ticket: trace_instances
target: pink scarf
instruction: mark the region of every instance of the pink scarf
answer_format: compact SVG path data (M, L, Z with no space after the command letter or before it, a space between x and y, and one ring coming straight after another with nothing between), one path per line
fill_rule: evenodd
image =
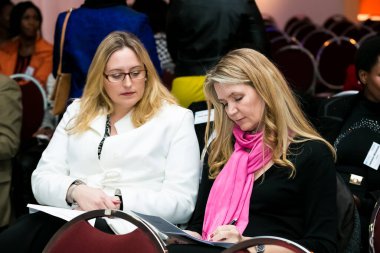
M272 159L272 154L269 148L264 145L263 140L263 132L259 132L254 134L249 134L243 131L236 125L233 130L236 141L234 147L234 151L226 164L217 177L211 189L206 206L202 237L207 241L211 233L213 233L218 226L228 224L235 219L237 220L236 227L242 234L248 224L250 200L254 181L254 172L262 168Z

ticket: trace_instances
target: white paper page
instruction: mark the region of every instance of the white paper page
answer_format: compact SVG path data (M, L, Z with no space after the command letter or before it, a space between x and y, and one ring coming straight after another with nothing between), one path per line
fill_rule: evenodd
M41 211L49 214L56 217L69 221L83 213L85 212L83 211L75 210L62 208L47 206L31 204L26 205L29 209L31 214L37 211Z
M29 212L32 213L39 211L41 211L49 214L56 217L69 221L73 219L81 214L82 214L86 211L82 211L69 209L55 207L47 206L32 204L28 204L27 207L29 208ZM95 223L95 219L94 219L88 221L93 227Z

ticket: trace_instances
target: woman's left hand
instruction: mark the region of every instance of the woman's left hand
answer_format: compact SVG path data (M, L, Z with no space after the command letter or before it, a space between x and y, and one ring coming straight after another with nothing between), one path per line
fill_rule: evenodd
M217 227L217 228L210 236L209 240L214 242L219 241L232 243L236 243L242 241L244 238L240 233L236 227L237 226L231 225L224 225Z

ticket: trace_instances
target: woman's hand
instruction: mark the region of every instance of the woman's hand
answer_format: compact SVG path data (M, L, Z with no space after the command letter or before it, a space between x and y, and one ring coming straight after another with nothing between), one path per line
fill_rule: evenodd
M185 230L183 231L190 235L198 239L202 239L202 236L198 233L193 231L187 230Z
M240 233L236 227L237 226L231 225L224 225L217 227L217 228L210 236L209 240L212 241L217 242L215 241L220 241L232 243L237 243L243 240L244 240L244 238Z
M43 127L45 128L39 128L33 135L33 137L38 137L36 138L40 137L41 138L42 136L48 140L50 140L54 132L54 130L48 127Z
M108 196L103 190L96 188L90 187L84 184L82 184L75 187L72 192L72 197L78 205L78 210L83 210L85 211L101 209L120 209L120 199L115 196Z

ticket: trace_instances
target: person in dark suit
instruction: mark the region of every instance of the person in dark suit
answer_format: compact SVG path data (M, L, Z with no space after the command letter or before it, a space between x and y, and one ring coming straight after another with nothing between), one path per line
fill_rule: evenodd
M21 91L17 83L5 75L0 74L0 150L0 231L10 224L11 211L10 194L12 167L12 158L16 155L20 141L20 134L22 119Z
M267 55L269 54L269 43L266 36L265 29L261 14L254 0L211 0L207 1L201 0L171 0L169 7L167 19L167 38L168 48L175 65L175 78L172 85L172 92L178 99L182 106L187 107L193 102L205 100L202 88L206 72L218 62L223 55L236 48L251 48L259 51Z

